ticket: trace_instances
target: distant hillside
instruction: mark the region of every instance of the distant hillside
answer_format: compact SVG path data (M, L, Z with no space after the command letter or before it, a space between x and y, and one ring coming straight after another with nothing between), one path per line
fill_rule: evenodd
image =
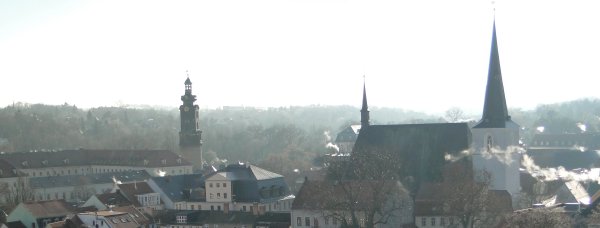
M92 148L115 149L166 149L177 150L179 125L179 111L175 109L129 108L119 107L101 107L84 110L68 104L55 106L51 105L19 103L0 109L0 151L8 152L51 149ZM274 158L268 156L283 156L308 162L319 155L326 152L325 144L343 127L360 121L359 108L348 106L303 106L295 107L261 109L255 108L224 108L212 110L201 110L201 128L203 132L204 148L207 158L236 159L256 162ZM559 104L542 105L532 111L510 110L513 119L524 128L523 135L526 143L541 125L545 132L556 133L564 132L579 133L583 125L587 131L597 131L600 127L600 99L583 99ZM370 109L372 124L443 122L446 118L398 109L374 107ZM453 119L469 119L464 116L454 116ZM476 120L480 117L469 117Z

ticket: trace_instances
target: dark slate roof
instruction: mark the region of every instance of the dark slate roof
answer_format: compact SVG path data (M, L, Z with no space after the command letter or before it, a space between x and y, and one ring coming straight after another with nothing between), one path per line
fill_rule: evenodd
M579 168L584 168L597 167L600 163L600 155L594 150L589 150L583 151L572 149L548 148L529 148L526 153L535 161L535 164L543 168L553 167L557 167L561 166L569 170Z
M237 202L263 202L274 201L289 197L293 197L290 192L289 188L282 175L272 172L266 170L253 165L235 164L226 167L213 175L225 175L232 181L233 193Z
M64 150L48 152L49 151L39 152L20 152L0 154L0 159L4 159L17 168L37 168L58 167L75 166L98 165L133 166L140 167L166 167L188 165L192 165L179 155L169 150L98 150L81 149L77 150Z
M15 177L19 176L18 173L19 172L15 173L17 170L12 164L4 159L0 159L0 178L4 178Z
M132 202L130 201L121 194L116 192L112 193L95 194L96 198L105 205L123 206L132 205Z
M151 176L144 170L137 171L129 171L110 173L98 173L82 175L49 176L45 177L29 177L31 187L35 189L42 188L56 187L73 186L79 186L91 184L101 184L112 183L116 180L124 183L136 181L143 181L149 179Z
M337 143L350 142L355 142L358 136L359 132L361 128L361 125L350 125L343 130L337 134L335 142Z
M529 146L531 148L557 148L578 150L582 148L588 150L593 150L600 149L600 133L596 132L588 132L584 133L573 133L553 134L545 133L539 134L535 134Z
M5 225L9 228L26 228L26 226L20 221L14 221L12 222L7 222Z
M130 206L126 206L116 207L112 208L113 211L121 212L125 212L130 214L133 219L139 224L144 225L148 225L152 223L148 217L147 217L137 209L133 206L129 205Z
M156 184L171 200L175 202L182 201L197 201L197 202L205 200L204 189L204 183L205 179L202 174L189 174L185 175L172 176L156 177L151 178Z
M431 181L441 179L443 166L447 163L445 158L447 154L458 155L463 151L469 149L471 142L471 132L467 123L436 123L432 124L416 124L394 125L373 125L361 130L352 153L368 153L375 150L379 153L391 153L394 158L400 163L398 173L402 178L412 176L416 182L410 187L413 189L418 186L421 181Z
M189 76L185 81L185 83L183 84L189 85L193 84L192 83L190 79L189 80Z
M127 199L133 202L134 206L138 206L138 208L141 204L137 199L136 195L141 195L145 194L154 193L154 192L147 183L148 182L133 182L135 183L119 184L118 186L120 193L124 195Z
M65 216L75 211L75 209L64 200L49 200L51 201L46 201L28 202L22 203L23 207L27 209L34 217L39 218L56 217Z
M506 121L510 122L510 117L508 113L503 84L497 43L495 22L494 20L492 39L488 77L482 119L476 124L474 128L502 128L506 127Z

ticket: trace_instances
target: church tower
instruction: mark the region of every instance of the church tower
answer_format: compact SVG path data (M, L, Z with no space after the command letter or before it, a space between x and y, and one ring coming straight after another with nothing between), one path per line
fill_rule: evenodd
M366 129L370 124L370 120L368 106L367 101L366 88L366 84L367 83L363 82L363 92L362 107L360 111L361 113L361 129Z
M498 190L507 190L514 198L520 191L520 181L519 166L521 159L521 155L518 151L519 141L519 125L512 121L507 108L503 84L499 58L495 21L494 20L492 39L490 59L486 91L482 118L472 129L473 151L473 165L475 171L487 171L491 176L491 189Z
M202 132L199 128L199 106L194 104L196 100L196 96L192 94L192 83L188 76L185 82L185 92L181 99L183 103L179 108L180 112L180 119L181 123L179 135L179 144L182 154L194 165L202 165L202 140L201 136Z

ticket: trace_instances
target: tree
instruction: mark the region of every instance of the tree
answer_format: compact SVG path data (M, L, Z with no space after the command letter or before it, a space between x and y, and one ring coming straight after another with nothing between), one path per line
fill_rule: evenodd
M398 227L403 224L412 222L412 215L409 210L412 201L407 191L398 181L386 180L357 180L333 181L324 180L320 181L312 181L306 180L297 197L303 202L302 206L306 208L310 208L318 212L327 220L336 221L332 224L340 223L341 227L355 228L362 227L372 228L381 225L385 225L389 227Z
M384 153L374 147L360 153L356 153L351 156L348 161L337 162L329 166L328 171L329 182L323 184L322 188L317 191L324 195L322 203L319 208L325 218L332 218L342 222L342 227L364 227L371 228L381 224L392 224L399 225L410 221L402 221L406 217L412 217L410 209L412 204L409 191L398 181L397 168L399 164L398 158L391 153Z
M506 215L501 222L497 227L500 228L552 228L573 227L573 221L571 217L564 213L560 212L553 212L551 208L530 208L517 211L509 215Z
M464 119L464 111L457 107L452 107L445 112L445 117L444 115L445 120L451 123L455 123L460 121Z
M22 176L18 176L12 186L8 183L6 183L0 187L0 192L4 197L4 203L7 208L12 208L18 205L19 203L34 200L34 193L26 177Z
M497 223L500 217L512 211L511 195L506 191L494 190L490 190L491 176L488 172L474 172L466 159L448 164L445 171L444 179L439 188L441 194L444 213L457 218L463 228L472 227L476 225L489 227Z

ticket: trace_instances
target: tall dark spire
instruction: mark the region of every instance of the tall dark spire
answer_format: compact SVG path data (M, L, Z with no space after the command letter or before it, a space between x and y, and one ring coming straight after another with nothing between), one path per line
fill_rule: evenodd
M504 128L506 125L506 121L510 120L508 113L505 96L502 79L501 69L500 65L496 32L495 21L494 19L493 29L491 50L487 84L482 118L475 128Z
M366 84L363 80L363 96L361 112L361 128L363 128L369 126L369 122L370 122L368 106L367 101L366 88Z

